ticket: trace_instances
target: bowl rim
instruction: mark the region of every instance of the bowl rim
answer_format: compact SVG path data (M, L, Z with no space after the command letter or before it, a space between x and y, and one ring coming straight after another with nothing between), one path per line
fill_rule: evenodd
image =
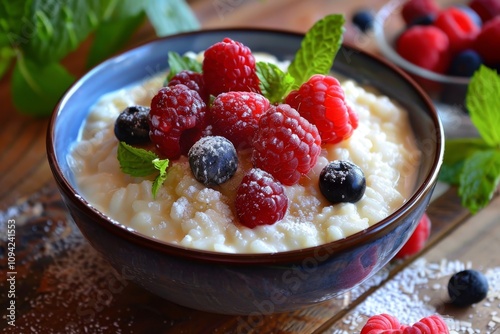
M216 28L185 32L158 38L145 42L107 59L95 66L78 79L65 93L53 110L49 120L46 136L46 146L48 162L59 189L76 207L110 233L136 245L160 252L164 254L191 261L200 261L207 263L234 265L274 265L292 263L300 263L305 260L329 257L362 244L374 237L379 237L385 235L387 231L396 228L394 222L420 201L433 187L437 179L444 153L444 134L441 122L432 101L410 76L393 64L380 56L362 50L344 41L343 46L372 59L393 72L409 83L430 112L430 116L437 136L436 149L433 156L428 157L433 159L430 170L421 184L401 207L381 221L365 229L342 239L315 246L281 252L259 253L226 253L190 248L183 246L171 244L139 233L126 226L115 221L95 208L81 196L65 177L57 161L55 149L55 126L62 107L71 94L75 92L83 81L87 80L102 67L120 57L125 57L130 53L149 44L187 36L226 32L248 32L282 34L290 36L304 37L303 33L281 29L235 27L233 28Z
M384 31L384 27L386 20L400 8L407 0L390 0L377 11L375 15L373 27L373 32L377 45L384 56L386 57L400 67L414 75L430 80L445 84L466 85L471 81L469 77L452 76L438 73L425 69L410 62L400 56L386 38Z

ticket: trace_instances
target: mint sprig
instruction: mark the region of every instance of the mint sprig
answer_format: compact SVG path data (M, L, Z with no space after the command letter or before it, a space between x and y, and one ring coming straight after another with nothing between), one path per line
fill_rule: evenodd
M496 71L485 66L481 66L472 77L468 87L466 98L466 105L472 122L479 132L480 138L471 138L449 139L445 141L445 154L440 179L445 182L458 186L458 191L462 205L472 213L476 213L482 208L486 206L492 198L500 182L500 112L500 77Z
M141 148L137 148L123 142L119 142L117 150L117 158L119 162L121 170L125 173L134 177L145 177L159 172L152 185L152 190L153 198L155 198L158 191L161 186L166 179L167 175L166 171L169 164L169 159L161 159L153 152Z
M178 73L184 70L200 73L202 72L202 64L197 60L187 56L182 56L175 51L168 52L168 57L169 71L166 82L167 82Z
M343 38L345 18L340 14L331 14L316 22L306 33L299 48L286 72L284 72L275 65L263 62L257 62L257 72L260 82L260 88L264 96L269 99L271 103L280 103L292 89L296 89L310 78L314 74L329 74L335 58L342 44Z
M122 49L135 31L148 19L154 28L157 35L162 36L183 31L198 29L199 23L185 0L149 1L145 0L36 0L0 0L0 78L7 73L9 68L14 67L12 78L12 93L14 105L19 112L35 116L49 116L60 97L76 79L64 66L64 58L77 49L87 40L92 42L87 60L87 67L92 66Z
M265 62L257 62L256 66L257 72L260 82L260 88L262 93L272 104L281 102L286 95L293 89L295 82L294 78L287 72L283 72L279 67L273 64Z
M339 14L331 14L318 21L309 29L301 43L301 45L288 69L289 74L294 78L296 87L307 81L313 74L328 74L330 71L337 53L341 46L343 39L344 27L345 19L343 15Z

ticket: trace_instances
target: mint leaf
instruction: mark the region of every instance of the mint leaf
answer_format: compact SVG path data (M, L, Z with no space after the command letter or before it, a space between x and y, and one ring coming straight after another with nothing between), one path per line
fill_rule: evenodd
M202 64L197 60L187 56L180 56L177 52L169 51L168 56L169 72L167 78L167 83L175 75L183 70L187 70L200 73L202 72Z
M16 108L24 113L36 116L47 116L51 114L53 108L69 86L74 82L75 78L61 65L57 63L51 63L44 65L39 65L20 57L16 63L13 73L12 82L12 87L13 101Z
M145 11L158 36L165 36L174 33L199 29L200 25L196 17L187 3L182 0L154 0L150 1L147 1L145 5Z
M500 146L500 77L496 71L485 66L481 66L473 75L469 84L466 99L466 103L470 116L471 120L486 143L491 146Z
M295 86L297 87L308 80L313 74L328 74L331 70L334 59L342 43L343 37L345 20L342 14L333 14L325 17L315 23L311 29L307 32L295 57L287 70L295 80Z
M167 177L167 174L166 169L168 168L169 164L169 160L167 159L156 159L152 161L155 168L160 171L160 173L155 179L152 185L152 190L153 198L156 198L156 195L159 189L163 184Z
M500 151L493 149L483 151L479 151L470 156L464 163L463 169L461 174L460 185L458 191L462 201L462 205L466 207L473 213L475 213L488 204L492 197L500 181Z
M257 72L260 82L260 88L264 96L273 104L282 102L283 98L292 90L295 81L292 76L288 73L283 72L279 67L273 64L264 62L257 62L256 66Z
M0 80L9 67L13 59L15 54L13 49L9 46L5 46L7 47L0 47Z
M15 47L22 43L26 43L30 37L34 34L33 27L26 27L27 17L29 17L33 0L19 0L15 1L7 0L0 0L0 46L5 46L9 45Z
M135 177L144 177L154 173L158 170L152 162L159 157L153 152L143 149L134 147L125 143L126 142L120 142L118 146L117 153L117 158L118 158L121 170L125 173Z
M29 14L24 17L22 21L24 24L20 31L25 31L30 32L29 36L24 36L24 41L19 44L26 57L40 64L58 62L70 52L76 49L87 36L97 27L101 20L109 1L93 0L67 0L63 1L55 0L33 0Z

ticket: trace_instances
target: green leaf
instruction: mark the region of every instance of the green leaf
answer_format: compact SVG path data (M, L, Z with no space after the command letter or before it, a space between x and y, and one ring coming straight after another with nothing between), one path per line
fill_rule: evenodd
M470 116L471 120L476 127L484 141L489 145L493 147L498 147L500 143L500 77L496 71L485 66L481 66L473 75L469 84L466 99L466 103Z
M13 47L16 47L23 43L26 43L35 33L33 25L28 24L31 20L30 14L33 0L18 0L14 1L8 0L0 0L0 48L9 45Z
M160 171L160 174L157 176L152 185L152 190L153 198L156 198L156 195L159 189L163 184L167 177L167 173L166 171L169 165L169 160L167 159L155 159L154 161L153 159L153 164L156 169Z
M63 1L55 0L33 0L30 13L25 17L23 29L31 31L31 35L20 45L26 57L41 64L57 62L79 46L84 39L96 28L102 19L103 13L109 4L109 1L92 0L67 0Z
M175 33L199 29L200 25L196 17L187 3L183 0L151 0L146 2L145 11L158 36L164 36Z
M11 84L14 104L19 111L28 114L35 116L48 116L64 93L76 79L61 65L57 63L52 63L41 66L21 57L20 57L15 65Z
M134 147L129 145L124 142L120 142L118 146L117 153L117 158L118 158L121 170L125 173L135 177L144 177L152 174L158 171L154 164L153 161L159 157L153 152L143 149Z
M202 64L197 60L187 56L180 56L177 52L170 51L168 54L169 73L167 77L167 83L175 75L183 70L187 70L200 73L202 72Z
M7 47L0 48L0 80L9 67L13 59L15 54L13 49L9 46L5 46Z
M470 156L479 151L491 149L490 147L482 138L459 138L455 139L448 139L445 143L445 153L441 170L439 176L441 181L454 185L459 185L462 171L464 163Z
M291 75L295 80L295 85L298 86L305 82L314 74L329 74L335 57L342 43L343 38L345 18L341 14L331 14L316 22L313 26L306 34L302 41L301 46L291 64L288 70Z
M467 208L473 213L477 212L482 208L486 206L492 198L500 180L500 151L493 149L482 151L478 151L472 155L465 161L461 175L460 185L458 191L462 201L462 205Z
M143 13L139 13L134 16L125 17L104 22L96 29L93 42L87 59L87 67L91 67L97 64L103 60L111 56L116 52L125 46L133 32L144 22L145 16Z
M273 64L269 63L261 62L257 62L256 66L257 72L260 82L260 88L264 96L273 104L282 102L283 98L292 90L295 81L293 77L288 73L283 72L279 67Z

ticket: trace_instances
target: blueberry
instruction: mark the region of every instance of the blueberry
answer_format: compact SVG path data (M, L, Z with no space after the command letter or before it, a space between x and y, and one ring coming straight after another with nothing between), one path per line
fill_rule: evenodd
M115 122L114 131L116 137L119 141L123 141L129 144L144 144L150 142L149 134L148 113L149 115L150 108L143 106L129 106L120 113Z
M424 26L431 25L434 23L436 16L433 14L425 14L427 15L420 16L413 20L408 26L408 28L416 25L420 25Z
M372 29L374 21L374 16L372 12L368 10L358 10L353 16L352 19L353 24L357 26L361 31L366 32Z
M206 136L198 140L190 149L188 153L189 163L194 177L200 182L207 186L219 185L230 179L236 172L238 165L237 153L235 147L229 140L224 137L218 136Z
M319 185L320 190L325 197L332 203L350 202L353 203L359 201L364 194L366 187L366 181L363 171L356 165L348 161L334 160L324 167L320 174Z
M481 301L487 296L489 285L486 277L481 272L474 270L463 270L453 275L450 279L448 285L448 291L452 304L462 307L471 305Z
M477 52L473 50L468 49L459 53L452 59L448 73L451 75L463 77L469 77L473 75L476 70L480 67L483 62L482 58Z

